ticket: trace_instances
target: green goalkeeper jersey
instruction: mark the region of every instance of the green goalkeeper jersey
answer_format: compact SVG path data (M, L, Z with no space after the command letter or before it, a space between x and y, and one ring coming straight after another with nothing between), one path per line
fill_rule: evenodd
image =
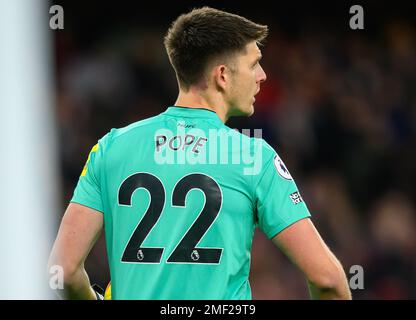
M98 210L104 214L105 234L111 277L113 299L251 299L249 280L251 249L254 232L257 225L269 239L296 221L311 216L289 172L276 152L262 138L250 137L224 125L215 112L205 109L195 109L179 107L169 107L164 113L132 124L124 128L110 130L92 149L78 182L71 201Z

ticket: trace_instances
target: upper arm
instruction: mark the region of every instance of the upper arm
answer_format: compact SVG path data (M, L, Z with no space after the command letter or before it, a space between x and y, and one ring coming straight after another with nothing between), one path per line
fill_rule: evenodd
M75 203L70 203L63 217L55 243L52 252L50 260L50 264L58 264L65 268L73 270L83 265L84 262L88 254L98 238L103 228L103 213L82 205Z
M286 228L272 239L273 243L281 249L288 257L305 275L309 281L313 282L322 283L327 276L339 272L341 267L339 262L326 245L310 219L302 219Z
M268 151L268 155L265 160L261 174L255 188L256 212L259 227L266 235L270 239L283 230L297 221L310 216L309 210L302 198L295 182L282 160L277 153Z
M80 176L72 198L63 217L50 259L50 263L57 264L70 269L77 268L82 265L91 249L98 238L103 227L103 214L104 210L101 193L101 173L103 170L103 165L104 151L110 135L108 134L99 140L97 144L92 147Z

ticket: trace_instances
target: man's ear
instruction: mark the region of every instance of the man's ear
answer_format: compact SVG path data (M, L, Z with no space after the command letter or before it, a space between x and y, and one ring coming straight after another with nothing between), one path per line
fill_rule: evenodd
M213 72L213 79L216 86L219 90L224 91L225 91L229 84L230 78L230 71L229 69L226 65L222 64L214 67Z

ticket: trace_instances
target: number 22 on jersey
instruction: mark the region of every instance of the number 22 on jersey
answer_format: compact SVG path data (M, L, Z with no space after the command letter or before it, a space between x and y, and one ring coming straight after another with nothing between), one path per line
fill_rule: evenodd
M185 207L185 200L188 193L193 189L198 189L202 191L206 199L203 209L192 225L179 242L167 259L167 263L212 264L218 264L222 254L222 248L205 248L197 247L197 245L216 219L220 211L222 204L222 192L217 182L212 178L204 174L198 173L194 173L185 176L178 181L173 189L171 201L173 207ZM148 247L143 247L142 244L161 216L165 205L166 197L166 193L163 184L159 178L152 174L143 172L139 172L130 176L123 181L119 189L118 196L118 204L122 206L132 206L132 197L134 192L138 189L143 188L149 192L150 196L150 202L148 208L132 234L127 244L122 257L122 262L131 263L160 263L164 248Z

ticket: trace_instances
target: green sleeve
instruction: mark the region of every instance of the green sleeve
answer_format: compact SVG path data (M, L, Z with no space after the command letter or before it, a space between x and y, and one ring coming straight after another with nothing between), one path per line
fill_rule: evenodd
M81 204L101 212L104 212L102 201L101 179L101 175L103 163L103 159L107 141L108 139L108 134L100 139L97 144L92 147L85 165L80 176L72 198L70 202Z
M268 156L263 166L263 171L260 176L260 178L255 190L256 203L258 226L266 235L270 239L292 224L304 218L310 217L309 211L300 194L295 182L283 162L273 149L273 154Z

